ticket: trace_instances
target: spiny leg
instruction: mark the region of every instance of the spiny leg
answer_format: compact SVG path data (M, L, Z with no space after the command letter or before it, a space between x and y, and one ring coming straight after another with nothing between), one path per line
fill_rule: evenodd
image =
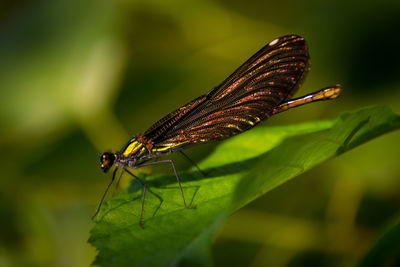
M299 98L293 99L281 104L276 108L274 110L273 114L276 114L294 107L297 107L308 103L322 100L326 100L333 99L338 97L341 91L341 87L340 85L336 85L336 86L325 88L318 91Z
M92 217L92 221L96 217L99 212L106 195L109 189L113 182L114 182L116 173L118 169L117 167L116 167L113 173L112 178L105 191L102 197L98 207L95 213Z
M173 162L172 160L163 160L161 161L154 162L142 164L139 166L137 167L142 167L146 166L162 164L163 163L167 163L171 164L172 167L177 180L178 184L184 204L185 208L191 209L189 208L194 208L196 207L187 206L184 195L183 190L181 186L180 180Z
M192 165L194 165L201 174L205 177L206 175L206 173L200 169L198 165L197 165L195 161L194 161L186 155L183 151L179 151L186 159L192 163Z
M146 186L145 182L138 177L133 174L128 170L124 167L122 167L122 169L133 177L135 178L135 180L139 182L143 187L142 202L141 207L141 211L139 221L139 225L142 229L143 228L142 221L143 214L144 208L144 204L146 192L147 184Z

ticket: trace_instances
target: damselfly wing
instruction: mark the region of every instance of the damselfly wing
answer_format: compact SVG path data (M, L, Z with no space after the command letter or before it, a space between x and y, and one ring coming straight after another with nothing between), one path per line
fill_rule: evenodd
M190 208L186 203L178 174L172 160L167 160L147 162L160 156L179 151L193 145L221 140L249 130L276 113L311 102L336 98L341 90L339 85L325 88L311 94L295 99L291 99L294 94L300 86L309 68L310 63L308 49L304 38L294 35L289 35L275 39L265 46L249 59L220 84L208 93L198 97L164 117L154 124L143 134L138 134L134 137L118 152L114 153L106 152L101 155L100 160L101 167L105 173L115 164L115 168L112 178L102 198L94 217L98 213L109 188L114 181L117 170L122 169L143 185L142 204L139 222L142 226L143 206L147 188L145 182L130 172L128 168L134 169L146 166L165 163L171 165L175 174L185 207Z

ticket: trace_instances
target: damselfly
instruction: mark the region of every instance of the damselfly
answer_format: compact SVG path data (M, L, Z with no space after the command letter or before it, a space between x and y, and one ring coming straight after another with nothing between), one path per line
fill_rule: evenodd
M219 85L206 94L200 96L167 115L154 124L143 134L137 134L118 152L114 153L106 152L100 155L100 165L105 173L115 164L115 167L111 181L103 195L94 217L97 215L108 191L115 178L117 170L121 169L129 174L143 186L142 200L139 224L142 225L143 212L147 186L145 182L128 170L156 164L170 164L176 177L185 208L190 208L186 203L178 174L172 160L148 161L164 155L180 151L190 146L224 139L251 129L274 114L311 102L336 98L341 90L340 85L325 88L305 96L294 99L290 99L300 86L309 68L309 55L307 46L304 38L294 35L288 35L273 40L249 59Z

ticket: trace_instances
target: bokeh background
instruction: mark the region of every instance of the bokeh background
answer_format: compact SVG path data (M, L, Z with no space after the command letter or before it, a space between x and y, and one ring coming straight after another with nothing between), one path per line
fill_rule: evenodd
M125 0L91 0L87 1L67 0L20 0L0 2L0 163L0 266L88 266L94 258L95 250L87 242L92 224L90 218L110 177L102 173L98 165L98 157L102 151L119 149L135 133L142 132L154 122L174 109L215 86L262 46L277 37L292 33L304 36L309 43L313 68L298 95L302 95L326 86L341 83L345 89L339 100L309 105L277 115L259 127L306 122L333 118L342 112L376 104L387 105L400 114L400 51L400 1L353 1L339 0L277 1L199 0L195 1ZM265 266L352 266L368 249L384 230L400 213L400 132L395 132L379 138L308 172L276 189L230 217L219 232L212 247L214 263L218 265ZM206 155L210 148L198 147L187 152L198 162ZM190 167L180 157L174 156L180 170ZM171 170L156 168L160 172Z

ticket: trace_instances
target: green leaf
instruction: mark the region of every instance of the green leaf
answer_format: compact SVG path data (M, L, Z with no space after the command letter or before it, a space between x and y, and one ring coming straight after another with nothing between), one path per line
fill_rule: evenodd
M206 178L196 171L180 173L183 189L187 200L191 205L195 205L197 209L185 209L174 176L154 176L145 178L151 191L146 195L143 224L145 229L140 228L138 223L141 201L141 188L135 183L126 190L105 203L97 219L89 240L99 251L95 263L102 266L169 265L181 262L200 265L209 265L209 244L217 229L229 214L281 184L328 159L340 154L378 136L400 127L400 117L394 114L387 107L371 107L343 114L335 120L279 127L257 127L245 133L222 142L209 157L199 164L208 174Z

